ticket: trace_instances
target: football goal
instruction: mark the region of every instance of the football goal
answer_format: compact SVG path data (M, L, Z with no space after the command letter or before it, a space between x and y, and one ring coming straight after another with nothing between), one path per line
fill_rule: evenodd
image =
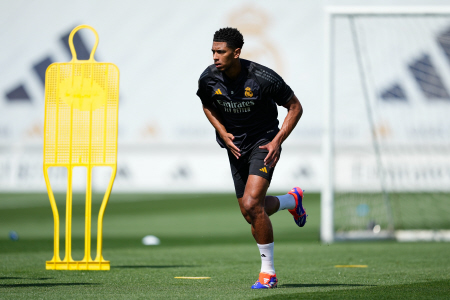
M326 74L325 87L326 101L324 153L325 172L323 189L321 195L321 240L326 243L343 240L394 239L401 241L450 241L450 8L438 7L338 8L328 7L326 11Z

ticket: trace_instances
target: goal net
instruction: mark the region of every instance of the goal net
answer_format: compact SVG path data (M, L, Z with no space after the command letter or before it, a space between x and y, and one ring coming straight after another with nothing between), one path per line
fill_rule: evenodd
M323 242L358 239L396 239L402 241L427 240L450 241L450 9L440 8L434 11L423 8L405 10L400 8L367 8L363 11L348 9L329 9L327 16L327 55L325 155L325 181L321 203L321 238Z

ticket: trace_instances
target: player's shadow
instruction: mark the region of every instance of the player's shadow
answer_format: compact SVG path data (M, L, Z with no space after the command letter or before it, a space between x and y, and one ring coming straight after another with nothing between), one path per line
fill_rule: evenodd
M174 268L183 268L202 267L198 265L193 266L195 265L124 265L122 266L111 266L111 269L120 268L126 269L128 268L132 269L135 268L137 269L142 268L157 269Z
M340 287L338 286L353 287L372 286L377 286L375 285L354 284L284 284L282 285L278 285L279 288L297 288L316 287Z
M0 284L0 289L3 288L17 288L36 287L45 287L64 286L80 286L84 285L89 286L101 285L97 283L33 283L31 284Z

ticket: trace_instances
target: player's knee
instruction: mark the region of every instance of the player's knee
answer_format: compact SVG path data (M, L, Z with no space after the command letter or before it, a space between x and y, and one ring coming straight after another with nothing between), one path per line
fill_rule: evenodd
M242 202L243 209L250 219L252 219L259 213L264 210L260 204L260 201L256 198L249 196L244 195Z

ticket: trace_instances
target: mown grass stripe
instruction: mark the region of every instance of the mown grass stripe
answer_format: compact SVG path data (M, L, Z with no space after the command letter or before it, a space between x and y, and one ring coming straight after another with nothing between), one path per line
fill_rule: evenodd
M173 277L176 279L209 279L212 277Z
M369 266L367 265L335 265L335 268L366 268Z

